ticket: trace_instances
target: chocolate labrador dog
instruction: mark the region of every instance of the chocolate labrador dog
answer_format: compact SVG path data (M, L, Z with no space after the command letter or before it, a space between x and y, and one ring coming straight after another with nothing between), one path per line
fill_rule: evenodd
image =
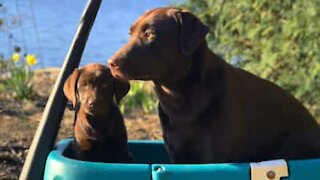
M231 66L209 49L205 39L208 29L198 18L188 11L176 8L158 8L146 12L130 27L130 40L109 59L109 66L113 75L119 79L140 80L153 80L159 101L159 114L163 131L163 136L168 152L174 163L204 163L237 162L259 161L282 158L287 159L296 159L320 157L320 130L316 121L304 107L291 95L276 85L241 69Z
M131 156L129 155L127 141L127 134L123 118L116 104L113 99L115 97L117 103L126 95L129 90L130 86L128 82L116 80L112 76L109 69L106 66L98 64L90 64L76 70L69 76L64 85L64 92L66 96L73 104L76 108L75 126L74 131L75 136L74 149L74 155L76 159L91 161L119 163L131 162Z

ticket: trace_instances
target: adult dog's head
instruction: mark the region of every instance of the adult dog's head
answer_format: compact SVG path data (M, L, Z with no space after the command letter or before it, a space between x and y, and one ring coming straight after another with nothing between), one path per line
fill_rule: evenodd
M130 86L128 82L118 80L112 77L109 68L103 65L97 64L90 64L83 67L84 68L77 69L69 76L64 85L64 93L68 99L72 102L75 107L78 102L80 106L85 113L93 115L103 115L109 112L105 109L108 109L113 101L114 96L117 102L118 102L126 95L129 90Z
M196 50L205 40L208 29L200 20L189 11L176 8L157 8L146 12L130 27L130 39L109 61L109 66L112 72L113 76L124 79L147 80L153 80L158 81L169 80L173 81L182 77L186 74L192 64L191 57Z

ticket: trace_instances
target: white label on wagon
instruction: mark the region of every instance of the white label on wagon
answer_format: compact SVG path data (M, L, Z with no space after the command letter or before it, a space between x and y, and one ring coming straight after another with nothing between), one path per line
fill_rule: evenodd
M282 160L276 160L266 161L255 163L250 163L251 171L251 180L279 180L284 177L288 177L289 176L288 172L288 168L287 163L285 160L281 159Z

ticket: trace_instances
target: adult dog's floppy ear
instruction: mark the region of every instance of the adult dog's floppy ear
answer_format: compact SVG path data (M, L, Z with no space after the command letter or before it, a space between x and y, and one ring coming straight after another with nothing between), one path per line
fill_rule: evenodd
M208 27L204 24L195 16L189 11L185 10L178 10L175 14L175 18L178 22L180 26L180 47L183 54L188 56L192 54L205 39L206 35L208 32Z
M114 93L117 104L119 104L121 99L127 94L130 88L130 85L128 81L120 80L114 78Z
M74 70L72 74L69 76L65 82L63 90L65 95L69 101L71 101L74 107L76 106L77 99L76 95L77 91L77 82L80 74L80 70L76 70L78 69Z

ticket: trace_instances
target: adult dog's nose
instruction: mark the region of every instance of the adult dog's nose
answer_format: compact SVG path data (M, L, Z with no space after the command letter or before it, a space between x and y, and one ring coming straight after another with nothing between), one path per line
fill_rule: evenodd
M94 107L96 103L95 99L94 98L90 98L88 101L88 105L91 107Z
M108 63L110 67L114 68L119 67L113 62L109 61Z
M118 62L117 64L114 59L109 59L108 62L108 64L110 68L119 69L120 64L119 66Z

